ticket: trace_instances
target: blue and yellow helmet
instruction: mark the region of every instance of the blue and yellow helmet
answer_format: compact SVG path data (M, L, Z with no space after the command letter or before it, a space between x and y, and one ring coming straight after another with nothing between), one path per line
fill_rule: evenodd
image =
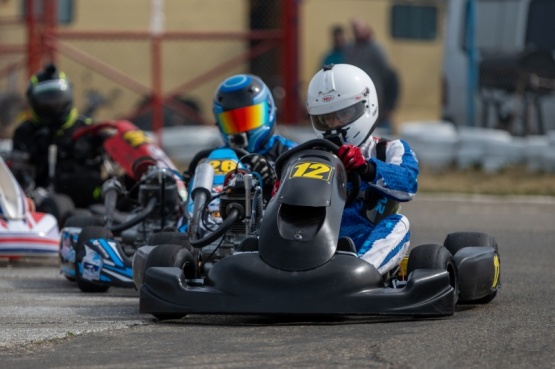
M240 74L229 77L220 84L216 90L213 103L213 112L215 116L217 125L224 141L230 147L242 148L250 152L257 152L261 150L268 139L273 135L276 119L276 109L273 97L267 85L257 76L248 74Z

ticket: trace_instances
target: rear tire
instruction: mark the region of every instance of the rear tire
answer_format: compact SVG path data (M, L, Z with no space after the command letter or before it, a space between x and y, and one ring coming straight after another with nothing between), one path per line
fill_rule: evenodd
M65 223L64 227L71 227L84 228L90 226L103 226L103 220L98 217L91 214L75 214L68 218Z
M74 203L70 197L63 194L56 193L45 197L37 207L37 211L47 213L53 215L57 219L59 229L63 228L66 220L70 215L72 211L74 211L75 207Z
M498 245L494 237L486 233L478 232L455 232L447 235L443 245L449 250L452 255L454 255L461 249L465 247L478 246L480 247L485 246L490 246L494 248L498 253Z
M154 246L165 244L169 244L180 245L187 248L187 249L191 250L192 247L189 241L188 235L184 233L174 231L170 232L166 232L162 231L163 232L154 233L148 238L147 245Z
M78 266L85 255L85 242L92 238L112 238L113 236L111 232L100 226L87 226L81 231L76 245L75 268L75 279L79 288L82 292L93 293L101 293L105 292L109 289L110 285L99 284L83 279Z

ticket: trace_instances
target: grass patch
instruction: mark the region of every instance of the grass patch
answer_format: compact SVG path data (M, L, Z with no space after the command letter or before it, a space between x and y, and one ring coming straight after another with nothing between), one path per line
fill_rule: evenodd
M555 173L540 173L532 172L524 167L512 167L504 169L497 173L486 173L478 168L459 170L454 168L439 172L435 172L423 167L421 170L419 178L419 192L435 193L462 193L477 194L500 195L522 195L555 196Z

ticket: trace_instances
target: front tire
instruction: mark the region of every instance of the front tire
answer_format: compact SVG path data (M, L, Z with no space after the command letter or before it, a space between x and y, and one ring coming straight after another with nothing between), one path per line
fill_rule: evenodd
M145 271L151 267L177 267L181 269L187 279L192 279L196 277L197 269L196 261L189 250L181 245L171 244L165 244L157 246L152 250L147 259L145 265Z
M458 295L458 279L457 268L453 257L449 251L444 246L437 244L427 244L423 245L417 246L411 250L408 258L407 273L408 274L417 269L441 269L448 272L450 284L455 290L455 302Z
M163 244L155 247L150 253L145 264L145 272L151 267L177 267L181 269L187 279L195 278L197 269L196 262L190 251L181 245L171 244ZM186 313L157 313L151 314L160 321L174 319L180 319L186 316Z

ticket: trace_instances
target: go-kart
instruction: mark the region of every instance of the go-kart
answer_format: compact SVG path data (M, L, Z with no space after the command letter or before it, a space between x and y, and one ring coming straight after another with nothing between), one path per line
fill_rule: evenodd
M10 259L18 259L24 257L56 257L58 249L59 236L58 224L55 217L49 214L35 211L34 204L32 200L26 196L23 190L0 155L0 258Z
M211 314L334 315L382 315L430 317L454 315L456 303L487 303L495 297L499 286L500 267L498 246L494 238L486 233L458 232L449 234L442 244L427 244L414 247L396 270L382 276L374 266L357 257L353 242L348 238L339 238L339 229L344 206L355 199L358 188L355 173L350 181L343 165L336 155L338 147L327 140L312 140L299 145L278 158L275 168L282 185L266 207L256 235L247 237L240 243L233 254L217 261L203 277L189 260L187 248L168 245L157 245L146 258L144 276L136 281L140 293L140 312L152 314L159 319L179 318L189 314L207 313ZM241 203L226 206L236 219L241 218Z
M111 121L89 127L89 132L78 132L78 134L91 134L91 129L104 135L104 150L110 155L111 161L120 166L125 175L111 177L102 185L104 203L92 206L67 219L61 234L59 245L59 254L61 262L61 272L69 280L76 281L79 288L85 292L105 292L112 286L133 288L132 271L132 260L137 248L146 244L149 238L158 231L170 229L174 230L183 212L183 205L186 199L185 186L175 166L160 148L140 130L129 121Z
M257 172L247 170L242 161L259 154L250 154L243 149L222 147L213 149L206 149L196 154L184 174L187 178L189 191L186 211L177 232L166 232L157 235L136 252L133 262L133 278L137 286L141 285L145 270L153 263L158 266L160 258L172 257L176 264L188 264L187 269L191 269L197 277L205 275L216 262L234 253L238 245L247 237L256 235L263 210L262 180ZM179 244L172 243L177 237L181 238ZM150 252L156 248L154 256L150 258Z

